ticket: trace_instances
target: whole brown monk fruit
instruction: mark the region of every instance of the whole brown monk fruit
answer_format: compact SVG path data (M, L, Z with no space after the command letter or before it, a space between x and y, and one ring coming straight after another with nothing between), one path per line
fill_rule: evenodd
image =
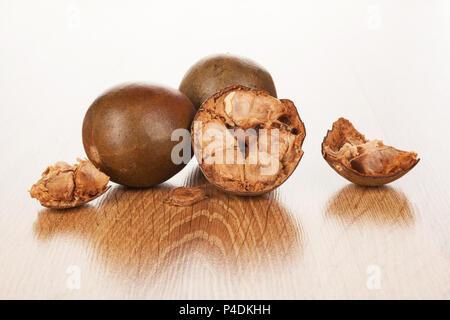
M188 130L195 113L195 109L189 99L183 94L177 90L157 85L139 84L128 84L111 89L96 99L89 108L84 119L82 132L84 148L88 157L96 167L109 176L112 181L123 185L135 187L150 187L161 183L172 177L185 166L185 162L177 164L172 161L171 155L173 147L180 141L172 141L171 136L175 129L184 129Z
M193 65L186 73L179 87L180 91L184 93L192 102L197 110L205 100L214 94L227 87L234 85L242 85L254 89L266 91L273 97L277 97L275 86L272 77L264 67L249 59L229 54L219 54L205 57Z

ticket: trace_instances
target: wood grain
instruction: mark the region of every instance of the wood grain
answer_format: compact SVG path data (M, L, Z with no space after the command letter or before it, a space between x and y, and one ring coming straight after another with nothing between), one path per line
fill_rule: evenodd
M348 1L290 2L274 7L239 2L220 8L220 15L211 16L202 2L156 3L117 6L105 1L78 3L50 0L43 2L0 1L0 232L0 298L7 299L205 299L450 299L450 148L447 142L450 116L449 9L448 1L376 1L372 3ZM79 208L61 211L43 209L27 192L47 166L60 160L72 163L84 154L80 130L86 109L100 93L117 84L139 80L158 82L177 88L184 72L193 62L207 54L224 50L251 57L271 71L279 97L293 100L306 127L303 158L290 178L279 188L263 196L252 198L229 196L205 182L194 158L182 171L162 185L147 189L129 189L114 184L104 196ZM400 180L381 188L357 188L334 172L322 158L320 147L326 132L340 116L348 119L369 139L378 139L399 149L417 152L422 161ZM170 189L181 186L201 186L210 197L190 207L171 207L163 202ZM78 7L79 25L64 13L73 6ZM231 16L241 23L216 23L217 19ZM270 11L270 24L264 23ZM256 33L241 32L258 29Z
M355 185L349 185L340 190L329 202L326 211L327 217L336 219L350 225L356 223L365 225L369 224L380 225L394 225L409 226L414 224L414 211L405 195L401 191L397 191L393 188L389 186L379 187L381 188L363 187Z
M137 279L144 278L155 282L154 277L164 276L165 271L178 263L186 256L197 254L207 259L217 268L226 267L228 272L233 271L242 275L269 267L271 262L282 263L301 250L301 232L291 217L273 195L267 197L243 198L222 193L206 182L197 167L192 174L190 186L202 186L210 197L192 206L178 207L163 204L170 188L164 185L150 189L133 189L117 186L111 191L95 206L87 206L67 211L41 210L32 230L39 241L48 241L60 235L69 235L76 238L81 238L92 251L95 259L103 264L108 269L126 279Z

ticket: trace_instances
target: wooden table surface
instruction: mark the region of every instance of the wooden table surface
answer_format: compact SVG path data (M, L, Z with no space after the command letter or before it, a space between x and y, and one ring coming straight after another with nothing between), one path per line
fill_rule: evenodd
M187 36L199 26L195 21L184 30L167 29L168 36L180 35L180 45L192 43L182 56L158 32L153 40L165 45L156 47L141 42L142 27L169 26L162 18L152 14L153 21L143 19L147 11L135 7L102 9L100 5L74 7L75 20L66 21L67 2L57 1L39 5L33 3L3 2L0 11L0 105L1 109L0 126L0 298L91 299L102 298L207 298L285 298L450 299L450 174L449 170L450 78L450 7L447 2L415 2L410 7L386 2L347 4L337 9L333 1L324 6L298 4L297 13L287 9L288 18L280 27L299 31L294 41L285 33L277 34L284 51L261 42L277 32L269 30L256 35L252 46L247 45L248 38L232 26L214 26L223 39L235 41L226 45ZM106 195L83 207L62 211L44 209L26 193L46 166L58 160L72 162L84 154L81 139L81 125L85 111L96 96L109 87L125 81L142 80L161 82L176 87L188 66L205 54L229 50L252 57L272 71L281 98L290 98L296 103L307 130L303 158L291 178L280 188L262 197L249 198L226 195L207 184L194 159L175 177L158 187L147 189L129 189L114 184ZM362 188L351 184L335 173L321 157L320 145L326 131L339 116L346 117L369 138L378 138L401 149L417 151L422 161L404 177L383 188ZM181 185L205 187L210 198L191 207L181 208L168 207L163 201L169 189ZM200 7L182 7L173 14L182 24L185 10L192 13ZM275 9L271 17L283 22L281 9ZM169 7L159 9L162 16L169 13ZM268 14L258 7L256 14ZM130 19L131 25L120 21Z

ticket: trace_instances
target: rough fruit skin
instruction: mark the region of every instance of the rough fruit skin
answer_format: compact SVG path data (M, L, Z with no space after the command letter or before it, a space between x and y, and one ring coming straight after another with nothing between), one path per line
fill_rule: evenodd
M242 85L253 89L257 89L269 92L270 96L277 97L276 89L272 77L266 69L254 62L246 58L228 54L221 54L217 55L212 55L204 58L199 61L190 68L185 75L178 89L185 94L192 102L197 110L205 100L214 94L229 86L236 85Z
M171 141L171 135L174 130L179 128L188 129L195 114L195 110L189 99L183 94L177 90L157 85L139 84L129 84L111 89L96 99L89 108L84 119L82 133L84 148L88 157L98 168L109 176L113 182L132 187L150 187L161 183L172 177L184 167L184 163L177 165L172 162L171 157L172 148L180 141Z

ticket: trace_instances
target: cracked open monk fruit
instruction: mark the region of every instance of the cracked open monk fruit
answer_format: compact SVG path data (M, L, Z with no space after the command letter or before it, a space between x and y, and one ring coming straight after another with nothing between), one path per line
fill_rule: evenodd
M52 166L50 166L43 172L40 180L32 186L30 193L31 197L39 200L42 206L59 209L70 208L78 206L88 202L104 194L110 188L107 185L109 181L109 177L97 169L90 161L78 159L78 163L72 166L64 162L58 162Z
M350 181L356 184L364 186L378 186L386 184L395 180L401 177L413 168L419 161L415 152L410 152L399 150L393 147L384 145L382 141L378 140L367 140L364 135L357 131L348 119L340 118L333 124L332 130L328 130L327 134L322 143L322 153L324 158L327 162L336 172Z
M242 195L258 195L272 190L280 185L293 173L303 154L302 145L305 135L305 128L292 101L285 99L276 99L267 92L251 89L240 85L236 85L224 89L205 101L195 116L191 129L193 148L201 169L208 181L222 189L229 192Z

